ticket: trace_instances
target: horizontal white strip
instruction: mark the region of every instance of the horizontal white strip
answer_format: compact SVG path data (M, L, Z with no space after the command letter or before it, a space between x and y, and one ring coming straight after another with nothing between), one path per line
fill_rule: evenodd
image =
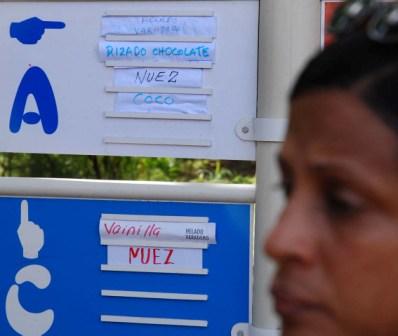
M210 223L206 222L202 223L184 222L158 222L154 221L150 222L146 221L116 220L112 219L108 220L101 218L99 225L99 230L101 238L106 239L114 239L115 241L114 245L118 245L119 242L125 241L129 242L137 240L145 241L160 242L203 242L211 244L216 244L216 223Z
M217 21L216 17L203 17L159 16L108 16L101 19L101 35L105 36L110 34L119 35L152 36L170 36L193 37L202 36L215 38L217 34ZM170 42L172 40L165 40Z
M182 36L148 35L126 35L108 34L104 37L106 41L137 41L160 42L204 42L204 43L213 41L213 37L201 36Z
M206 121L212 121L212 116L208 114L204 115L198 114L192 114L170 113L157 113L153 112L149 113L142 112L105 112L104 115L107 118L111 118L134 119L152 119L175 120L183 120Z
M203 69L195 69L157 68L143 68L118 68L114 69L114 77L113 86L118 87L167 87L190 88L203 88Z
M105 62L109 60L140 61L161 61L170 62L193 61L213 61L215 58L215 54L216 46L214 42L209 43L195 42L154 42L144 41L146 42L110 41L100 40L98 45L99 47L100 59Z
M202 320L173 319L165 318L154 318L127 316L105 315L101 315L101 322L125 323L134 324L140 324L163 325L175 326L196 327L208 327L208 321Z
M105 214L101 214L101 219L108 220L119 220L142 221L147 221L151 222L155 221L160 222L179 222L184 223L188 222L197 223L205 223L209 221L209 217L201 217L179 216L167 216L145 215L139 215L117 214L109 214L103 213Z
M14 177L0 177L0 194L8 196L29 197L57 197L83 199L85 198L90 199L102 198L107 199L121 199L157 201L190 202L199 202L238 203L251 204L255 203L255 185L243 184L196 183L156 182L132 181L113 181L80 179L40 178Z
M150 36L160 36L203 37L208 37L215 38L217 34L217 18L213 16L211 17L203 17L159 16L108 16L101 19L101 35L105 36L110 34L119 35ZM165 40L170 42L172 40Z
M107 144L120 144L143 145L178 146L208 147L212 146L211 140L191 139L182 139L160 138L143 138L121 137L106 137L102 140Z
M163 269L159 268L147 267L142 266L136 267L128 265L111 265L101 264L101 271L105 271L126 272L131 272L154 273L160 273L177 274L181 274L204 275L208 275L208 269L183 269L179 268L171 269Z
M108 67L119 67L123 68L123 67L127 68L132 67L146 67L169 68L188 68L207 69L211 69L213 66L213 62L204 61L170 62L166 62L144 61L129 61L111 60L107 60L104 64Z
M177 269L203 269L203 250L201 249L165 247L132 246L124 246L112 245L107 247L107 265L119 265L135 267L151 267L154 269L170 270Z
M107 86L104 91L111 93L146 93L181 94L204 95L212 95L213 91L212 89L206 88L199 89L195 88L187 88L165 87L121 87Z
M101 214L101 221L107 220L112 221L128 221L153 222L163 222L186 223L188 222L193 223L208 223L209 219L208 217L199 217L177 216L163 216L137 215L115 214ZM101 238L101 245L140 246L172 247L179 248L190 248L207 249L209 245L205 242L199 241L178 241L174 242L170 241L163 241L137 240L131 239L123 241L124 240L117 240L113 239Z
M182 248L203 249L208 249L208 243L198 242L178 242L156 241L132 240L120 240L101 238L101 245L105 245L110 246L108 245L123 246L138 246L161 247L169 247Z
M115 93L116 96L114 100L114 111L117 112L132 112L130 111L145 113L179 113L183 115L187 114L190 115L209 115L208 106L208 96L204 94L185 94L163 93L144 93L139 91L134 93L129 93L123 92Z
M169 10L170 11L160 10L109 10L104 12L104 16L176 16L199 17L205 17L214 16L214 11L205 10L195 11L176 11L178 10L173 11Z
M111 290L101 290L101 296L114 297L136 298L153 299L178 300L197 301L208 301L208 295L196 294L188 294L156 292L129 291Z

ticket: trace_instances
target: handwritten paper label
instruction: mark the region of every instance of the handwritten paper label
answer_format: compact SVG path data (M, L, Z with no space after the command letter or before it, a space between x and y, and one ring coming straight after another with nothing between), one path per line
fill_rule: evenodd
M213 61L215 53L215 43L203 43L191 42L187 43L177 42L118 42L100 41L99 46L100 56L102 61L111 60L130 60L153 61Z
M212 244L216 243L215 231L216 227L215 223L189 223L173 222L141 221L115 220L100 219L100 228L99 228L101 240L111 242L110 245L125 245L126 242L146 241L159 242L198 242Z
M125 35L139 35L150 36L154 35L167 36L197 36L216 37L216 17L184 17L162 16L121 17L115 17L109 16L102 18L102 35L112 34Z
M202 87L202 69L182 69L174 68L170 69L162 68L137 68L123 69L119 68L114 70L114 82L115 86L124 87L132 86L149 87L190 87L195 88Z
M107 252L108 256L107 261L109 265L123 265L144 266L148 266L168 268L173 268L177 267L186 268L201 269L203 263L202 259L203 250L201 249L162 248L154 247L132 246L107 246Z
M207 101L207 95L176 94L141 93L118 93L116 97L115 106L115 112L129 112L152 113L156 113L169 112L187 114L208 114Z

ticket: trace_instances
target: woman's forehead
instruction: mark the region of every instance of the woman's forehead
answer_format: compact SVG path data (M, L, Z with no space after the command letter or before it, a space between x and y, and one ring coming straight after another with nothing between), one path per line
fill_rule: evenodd
M348 130L352 131L352 128L365 121L371 124L378 123L374 115L369 109L356 95L340 90L324 90L320 91L313 91L300 96L293 100L291 104L289 128L289 133L311 133L307 136L317 136L327 131L327 136L335 133L343 135L346 133L350 134Z
M320 160L324 158L334 159L355 160L378 167L386 168L390 167L397 168L398 136L379 119L374 112L361 101L355 94L339 90L315 91L304 95L292 100L289 126L285 144L282 150L282 156L288 159L293 157L311 160Z

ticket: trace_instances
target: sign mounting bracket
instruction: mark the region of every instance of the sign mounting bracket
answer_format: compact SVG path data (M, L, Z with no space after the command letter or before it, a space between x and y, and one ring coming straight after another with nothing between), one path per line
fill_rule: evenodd
M281 142L284 140L285 134L287 127L287 118L244 118L239 121L235 128L236 135L242 140L246 141L265 142Z

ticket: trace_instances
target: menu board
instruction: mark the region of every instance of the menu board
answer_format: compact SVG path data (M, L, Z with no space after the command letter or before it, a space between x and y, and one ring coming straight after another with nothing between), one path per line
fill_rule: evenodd
M0 54L0 111L0 152L11 152L111 155L255 160L255 143L238 138L235 130L240 121L255 118L257 93L258 0L238 1L107 1L0 2L0 42L6 52Z
M252 219L251 204L231 204L83 199L0 197L0 210L3 214L2 234L0 240L3 255L0 273L0 329L3 336L79 335L118 336L130 335L151 336L245 336L250 318L250 266Z

